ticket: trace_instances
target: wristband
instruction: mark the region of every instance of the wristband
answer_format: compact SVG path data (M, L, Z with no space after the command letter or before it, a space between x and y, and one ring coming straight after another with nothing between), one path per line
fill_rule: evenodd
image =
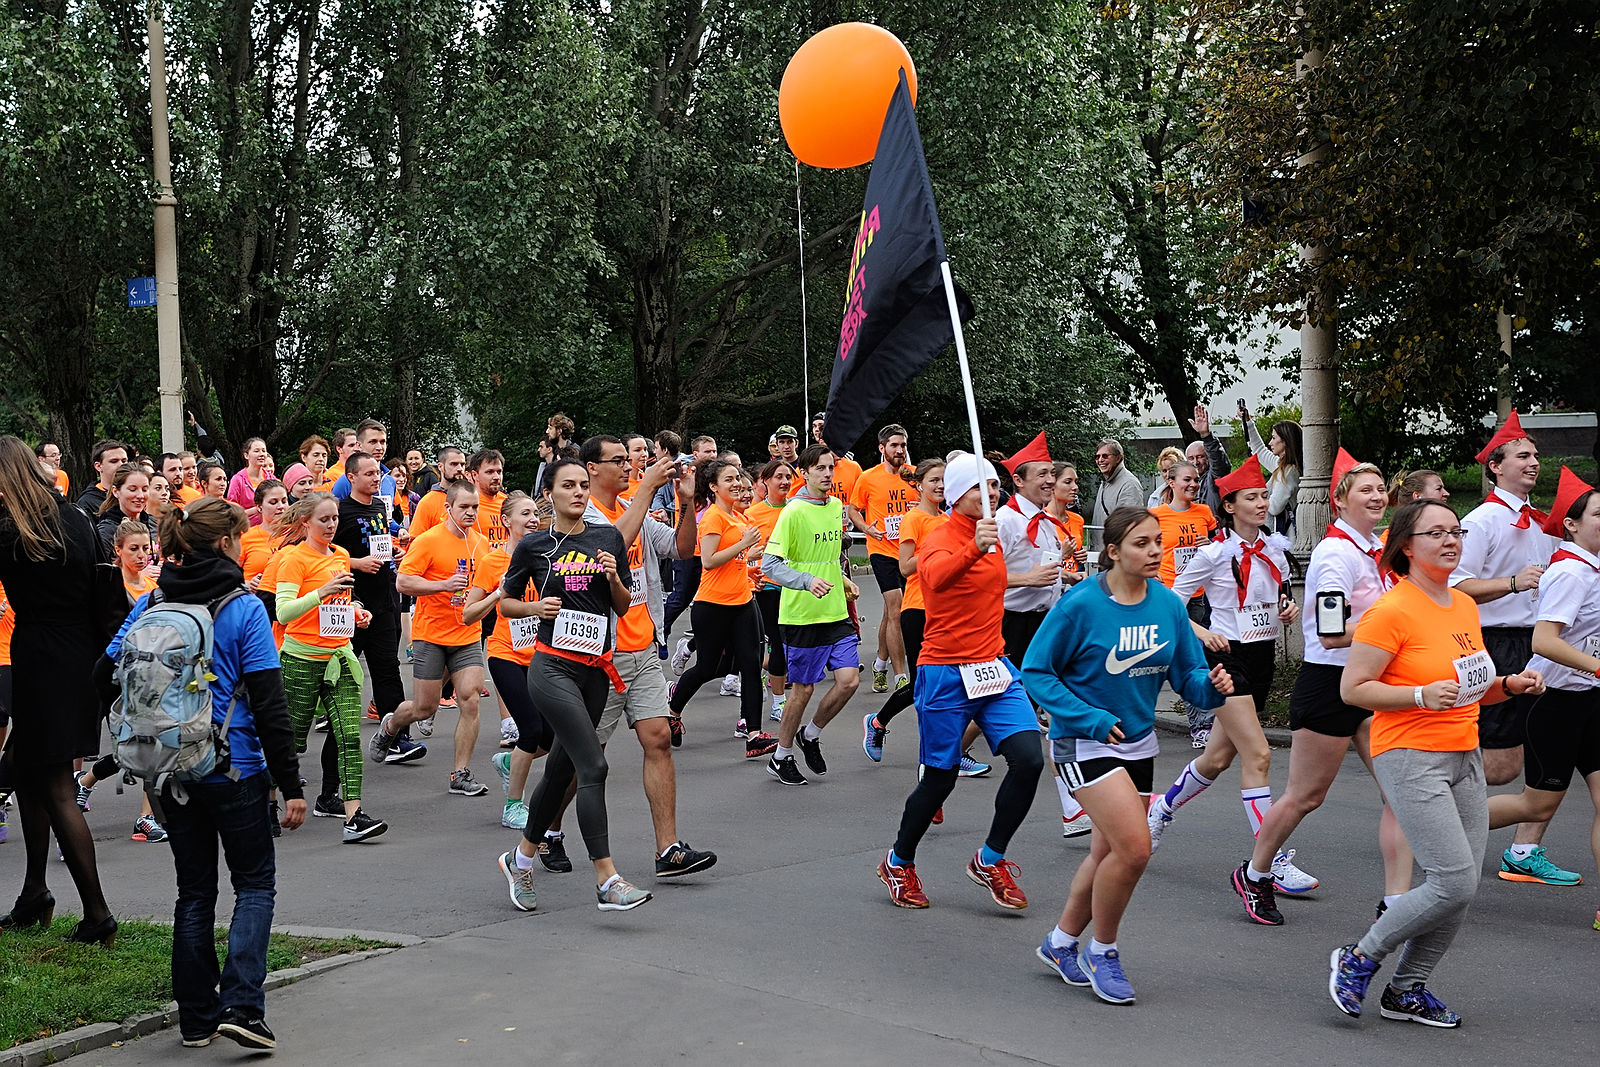
M1509 580L1509 593L1514 594L1518 593L1516 576L1512 575Z
M1413 699L1416 707L1420 709L1426 707L1424 699L1422 686L1415 686L1413 690Z

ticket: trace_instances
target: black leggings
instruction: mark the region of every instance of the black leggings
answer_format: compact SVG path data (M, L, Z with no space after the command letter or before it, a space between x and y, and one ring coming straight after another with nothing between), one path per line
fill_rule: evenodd
M908 684L894 691L876 715L879 726L886 726L898 713L913 705L917 663L925 630L926 614L923 609L903 609L900 618L900 624L904 641L909 680Z
M714 678L725 653L731 653L741 678L741 716L749 725L759 722L762 706L760 641L761 619L754 600L735 606L696 600L691 609L691 620L695 634L696 660L679 680L669 702L672 712L678 715L701 686Z
M994 852L1004 854L1010 840L1025 818L1032 804L1043 765L1042 747L1036 732L1028 730L1008 736L995 751L1007 760L1008 770L996 793L994 817L985 844ZM925 767L921 779L907 800L894 850L896 856L907 862L914 861L917 846L931 824L933 817L953 790L958 777L958 769L945 770Z
M766 670L773 677L784 677L787 673L785 646L782 640L778 623L781 589L762 589L754 594L763 626L763 637L768 648Z
M529 694L528 677L529 668L512 661L489 656L488 668L495 687L518 729L519 739L515 747L519 750L534 755L550 749L554 739L552 730L537 710Z
M577 776L576 804L579 827L591 860L609 859L608 820L605 802L605 783L609 768L595 729L605 707L611 682L604 670L578 663L553 654L537 652L528 671L527 687L530 701L541 710L554 734L554 742L545 762L544 773L529 799L529 818L523 835L527 841L537 844L562 809L569 784Z

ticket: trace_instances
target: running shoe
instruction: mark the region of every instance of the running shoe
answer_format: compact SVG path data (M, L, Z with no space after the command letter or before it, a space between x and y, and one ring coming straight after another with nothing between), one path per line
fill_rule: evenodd
M375 701L369 701L366 711L366 718L372 721L381 721L382 716L378 711ZM327 718L324 716L318 723L319 730L326 729Z
M1455 1028L1461 1025L1461 1016L1449 1009L1419 981L1408 990L1400 991L1391 986L1386 986L1380 999L1380 1016L1386 1019L1414 1022L1438 1028Z
M747 724L745 719L741 718L736 721L733 733L733 737L737 739L746 739L749 734Z
M923 889L914 862L898 866L890 864L890 857L887 853L877 868L877 876L888 888L891 901L897 907L912 909L924 909L929 907L929 901Z
M1159 848L1162 836L1174 821L1172 815L1167 809L1163 799L1158 797L1153 800L1147 817L1147 821L1151 839L1151 850L1152 854Z
M537 851L541 863L547 871L554 873L569 873L574 869L564 847L564 833L558 831L552 836L547 834L538 844Z
M396 743L396 738L388 732L392 721L392 715L384 719L368 739L368 757L371 762L382 764L388 762L388 758Z
M958 771L958 777L965 778L979 778L988 775L991 770L991 765L977 761L963 752L960 761Z
M0 841L4 840L3 832L4 830L4 812L0 809ZM1593 926L1595 930L1600 931L1600 909L1597 910Z
M908 674L895 675L894 688L897 691L904 688L911 683Z
M536 898L532 869L519 869L513 850L500 854L497 862L500 869L506 878L511 901L517 909L526 912L534 911L536 907Z
M331 726L330 719L326 716L321 716L313 723L313 732L327 733ZM368 719L375 721L381 720L381 716L377 715L375 707L369 706Z
M753 734L747 734L745 749L745 759L754 759L769 755L775 750L778 744L778 739L774 736L765 732L758 732Z
M657 857L655 864L655 877L660 878L677 878L708 869L716 864L717 856L714 852L696 850L679 840L673 844L664 855Z
M1093 827L1091 819L1086 811L1081 811L1077 816L1069 818L1063 813L1062 820L1062 835L1065 840L1086 835L1092 832Z
M73 775L76 785L76 802L81 812L87 813L92 810L89 802L93 787L86 787L82 784L82 780L86 775L88 771L75 771Z
M970 880L985 887L998 905L1009 910L1021 910L1027 908L1028 902L1024 893L1015 883L1015 875L1021 872L1017 863L1003 859L995 865L984 865L981 861L981 849L966 866L966 873Z
M277 798L273 797L269 802L269 826L273 839L282 837L281 814L281 809Z
M784 708L786 701L786 696L780 696L773 701L770 707L769 716L769 721L779 722L782 720Z
M414 655L414 647L412 643L408 643L404 651L403 657L405 662L412 662Z
M681 715L668 715L670 745L675 748L681 747L685 736L685 728Z
M796 742L801 750L802 754L809 769L817 776L825 776L827 772L827 765L823 755L819 737L815 739L809 739L806 734L806 728L802 727L796 734Z
M1278 852L1272 864L1271 872L1277 891L1294 895L1302 894L1317 888L1320 883L1315 877L1300 869L1292 862L1296 853L1294 849Z
M488 787L474 778L469 768L462 768L452 772L450 778L448 792L452 794L473 797L484 795L488 793Z
M479 692L480 699L485 699L489 698L491 694L489 688L485 685L480 685Z
M740 697L742 692L741 680L738 675L730 674L725 676L720 686L719 695L726 697Z
M418 721L414 724L416 728L418 735L424 738L428 738L433 735L435 726L435 718L436 712L423 719Z
M503 828L518 830L525 830L529 815L527 807L521 799L506 800L502 813L500 824Z
M456 710L458 706L455 697L449 697L447 698L441 698L438 703L434 715L441 711Z
M1378 963L1358 953L1354 943L1333 950L1330 959L1329 993L1339 1010L1353 1017L1361 1017L1362 1005L1369 984L1379 967Z
M497 753L491 757L491 763L494 768L501 783L503 796L510 800L509 790L511 753L507 752Z
M262 1018L246 1016L236 1009L224 1009L218 1022L218 1035L229 1039L247 1049L269 1051L277 1047L275 1037Z
M359 807L343 825L343 843L355 843L379 836L387 831L389 825L381 820L373 819Z
M192 1036L181 1036L181 1046L185 1048L201 1048L208 1047L221 1033L214 1029L209 1033L199 1034Z
M875 713L868 712L863 718L863 748L867 757L874 763L882 762L884 739L888 733L887 729L878 723Z
M609 888L601 889L597 887L597 908L602 911L622 911L631 910L651 900L653 894L633 886L618 875L611 883Z
M344 821L345 815L342 801L337 795L331 796L325 796L319 795L315 801L311 812L314 817L336 817Z
M1373 921L1375 924L1383 915L1387 909L1387 905L1386 901L1380 898L1375 910L1375 915ZM1600 912L1597 912L1597 929L1600 929Z
M1582 879L1579 873L1560 868L1548 860L1543 845L1535 847L1526 859L1517 860L1509 848L1503 853L1499 876L1502 880L1560 886L1575 886L1581 883Z
M776 756L769 758L767 765L768 772L785 785L798 786L808 784L808 780L798 771L795 759L792 755L779 760Z
M873 679L873 692L878 693L884 693L889 691L889 672L887 667L881 669L875 666L872 671Z
M499 747L503 749L509 749L515 746L520 738L519 730L514 720L507 719L502 721L499 738Z
M399 764L413 762L422 758L427 755L427 747L421 743L413 741L409 736L402 734L390 742L384 761L389 764Z
M1131 1004L1135 1002L1135 992L1121 968L1119 950L1110 948L1104 953L1093 953L1088 944L1081 943L1077 962L1080 970L1097 996L1104 1001L1114 1004Z
M1206 748L1209 742L1210 728L1196 728L1191 731L1191 745L1194 750L1202 750Z
M936 811L931 819L931 825L943 825L945 818L942 806L941 805Z
M692 633L680 638L670 661L670 665L674 673L680 675L684 673L693 654L691 646Z
M1077 987L1085 987L1091 984L1089 979L1079 967L1076 946L1072 948L1057 948L1051 944L1051 935L1047 934L1041 944L1035 951L1036 956L1056 973L1066 984Z
M1270 926L1282 926L1285 919L1275 905L1274 876L1259 881L1249 878L1247 861L1234 871L1231 877L1231 884L1236 893L1241 897L1247 917L1258 924Z
M152 815L140 815L136 820L131 838L134 842L160 843L168 841L168 834Z

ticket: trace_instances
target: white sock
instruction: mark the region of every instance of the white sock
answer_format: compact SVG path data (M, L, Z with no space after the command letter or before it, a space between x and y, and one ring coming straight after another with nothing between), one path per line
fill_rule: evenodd
M1049 936L1051 946L1060 949L1075 949L1078 944L1078 938L1065 932L1057 926L1052 929Z
M1248 864L1247 869L1248 877L1253 881L1259 882L1269 879L1271 876L1270 872L1262 872L1254 868L1253 864Z
M908 675L903 673L895 674L894 683L895 687L898 688L901 682L908 680Z
M598 886L602 892L607 890L615 883L621 881L620 874L614 874Z
M1117 948L1116 942L1104 943L1092 938L1090 944L1090 953L1095 954L1102 955Z
M557 830L547 830L544 835L547 840L558 840L564 838L564 832Z
M1382 899L1386 907L1391 907L1405 894L1395 894L1391 895L1385 895Z
M1257 787L1241 790L1241 800L1253 835L1258 835L1263 821L1272 804L1270 787Z
M819 739L821 735L821 731L813 722L808 724L804 727L803 734L806 740L811 741L815 741Z
M1083 808L1072 796L1068 789L1064 780L1058 774L1054 779L1058 791L1063 817L1069 821L1076 818L1083 813Z
M1509 850L1515 860L1526 860L1532 855L1533 851L1539 847L1537 844L1522 844L1514 843Z
M780 762L785 759L793 757L793 752L791 748L787 748L779 744L775 749L773 755L773 759Z
M516 866L520 870L525 870L532 869L534 865L534 857L523 855L520 849L514 849L513 854Z
M875 671L882 670L887 670L891 665L890 661L885 659L875 658L873 664L873 668Z
M783 694L772 695L771 701L772 707L776 709L782 707L785 699Z

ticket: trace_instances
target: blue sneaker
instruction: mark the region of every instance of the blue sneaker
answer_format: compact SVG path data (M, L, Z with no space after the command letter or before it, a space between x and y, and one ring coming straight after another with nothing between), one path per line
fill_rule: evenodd
M420 743L413 741L408 735L402 734L392 740L386 750L383 762L387 764L396 764L412 762L423 758L427 753L427 747ZM375 734L382 732L380 728Z
M1076 946L1072 949L1057 948L1051 944L1051 936L1047 934L1042 943L1036 950L1036 956L1054 971L1069 985L1077 987L1089 986L1091 982L1079 967Z
M1419 981L1408 990L1400 991L1390 986L1385 988L1380 1000L1380 1015L1386 1019L1417 1022L1425 1025L1442 1028L1453 1028L1461 1026L1461 1016L1449 1009Z
M863 749L868 758L876 763L882 760L884 738L888 731L876 722L876 714L868 712L863 718Z
M1135 992L1122 971L1118 949L1111 949L1102 954L1092 953L1085 943L1080 948L1076 962L1087 983L1099 998L1111 1004L1131 1004L1135 1002Z
M511 752L500 752L491 757L491 762L500 780L503 793L507 799L511 799L509 791Z
M1379 964L1357 953L1355 943L1334 949L1330 958L1329 992L1335 1004L1342 1012L1353 1017L1360 1017L1362 1013L1362 1004L1370 982L1378 970Z
M1543 846L1536 846L1526 859L1516 859L1509 847L1504 851L1498 875L1502 880L1558 886L1575 886L1581 883L1582 879L1579 873L1560 868L1548 859Z
M958 770L958 777L967 778L976 778L988 775L991 770L991 765L980 762L963 753Z

